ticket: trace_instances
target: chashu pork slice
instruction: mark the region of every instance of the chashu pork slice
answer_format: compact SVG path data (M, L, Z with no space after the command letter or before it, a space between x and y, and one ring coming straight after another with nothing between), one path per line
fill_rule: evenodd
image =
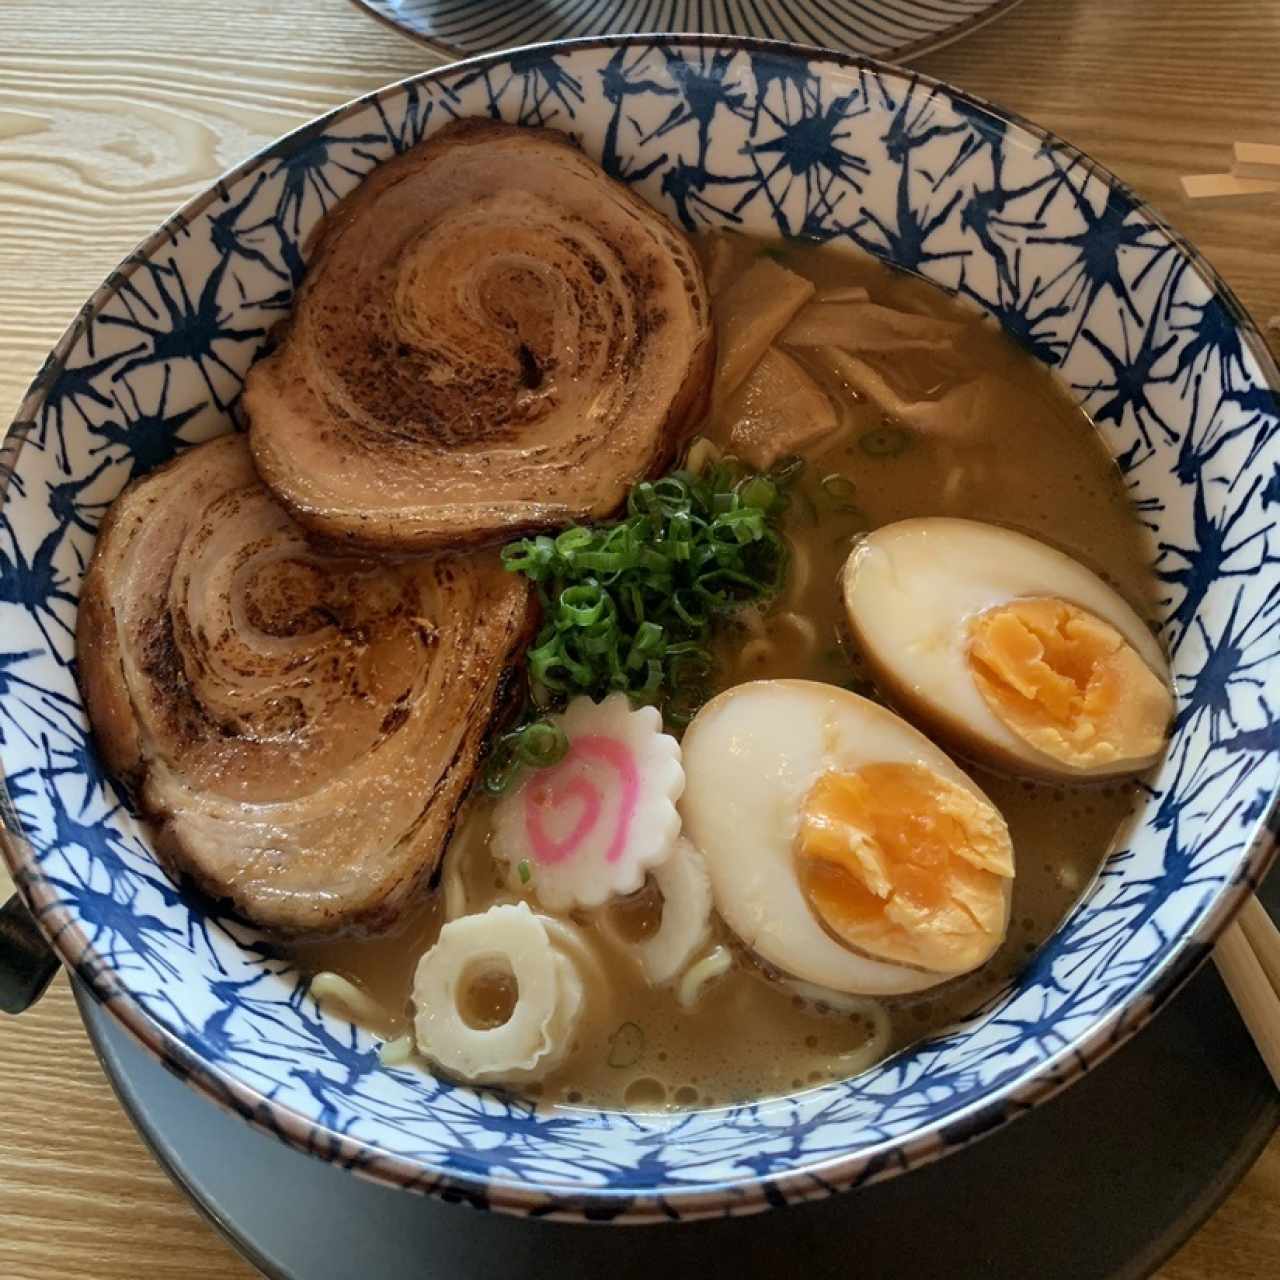
M707 292L695 250L678 229L555 131L463 119L377 168L329 213L319 228L303 285L276 351L251 368L243 398L254 456L261 477L299 522L326 541L373 550L430 550L478 545L613 513L635 482L665 470L706 403L714 360L714 336Z
M78 610L77 653L82 691L101 755L156 825L155 846L170 868L257 925L284 937L383 928L422 887L440 858L505 689L505 674L528 638L533 607L527 583L504 571L494 553L394 562L319 553L258 480L243 436L230 435L198 446L128 488L113 504L99 532Z

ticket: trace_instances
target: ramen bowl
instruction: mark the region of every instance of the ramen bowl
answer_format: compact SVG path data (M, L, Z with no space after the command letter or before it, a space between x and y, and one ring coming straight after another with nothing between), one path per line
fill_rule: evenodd
M722 36L588 39L485 56L399 83L314 121L232 171L149 236L89 300L41 369L6 440L0 538L0 756L6 853L21 892L59 954L109 1010L168 1066L233 1112L303 1150L387 1183L520 1214L639 1223L748 1212L864 1185L953 1151L1052 1096L1142 1026L1194 970L1273 856L1280 732L1272 705L1280 668L1280 549L1272 507L1280 507L1280 375L1252 323L1208 265L1113 177L1063 142L964 93L865 59ZM148 834L97 761L74 676L76 598L99 517L125 484L195 442L232 429L240 384L301 279L309 229L375 165L467 114L566 130L611 173L690 231L719 226L856 247L953 290L985 310L1068 387L1096 423L1158 548L1162 631L1179 687L1174 735L1125 839L1067 920L1001 995L960 1023L853 1079L770 1100L694 1112L644 1115L544 1106L379 1064L377 1039L317 1009L296 969L251 929L174 886L149 851Z

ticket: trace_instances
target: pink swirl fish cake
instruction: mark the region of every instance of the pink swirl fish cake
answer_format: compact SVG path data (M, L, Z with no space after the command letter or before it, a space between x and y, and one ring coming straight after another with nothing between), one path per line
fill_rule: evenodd
M563 714L549 717L564 731L569 743L565 756L551 768L525 768L516 786L499 801L494 814L493 852L549 911L599 907L610 898L638 891L649 871L663 864L674 851L681 824L676 805L684 789L680 744L663 730L660 713L653 707L633 708L627 696L617 692L598 704L586 697L574 698Z

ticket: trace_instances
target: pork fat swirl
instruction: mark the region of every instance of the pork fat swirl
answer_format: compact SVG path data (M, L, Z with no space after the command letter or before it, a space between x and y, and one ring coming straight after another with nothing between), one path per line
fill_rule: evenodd
M101 754L157 825L156 846L173 868L253 922L284 935L385 927L432 871L446 842L502 692L503 669L526 639L532 615L528 589L490 554L398 563L319 554L258 481L243 436L229 436L195 447L124 491L103 523L86 580L76 629L80 678Z
M304 284L279 348L251 370L243 397L255 460L263 479L301 524L327 540L374 550L430 550L482 544L612 513L635 482L665 469L704 404L715 347L707 294L694 250L679 231L557 132L465 119L382 165L332 210L320 228Z

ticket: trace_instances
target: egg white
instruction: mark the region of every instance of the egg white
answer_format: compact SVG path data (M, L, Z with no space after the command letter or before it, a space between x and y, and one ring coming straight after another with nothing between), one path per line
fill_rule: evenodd
M916 518L884 526L864 538L849 556L841 580L852 635L891 698L938 730L957 749L1018 771L1057 777L1103 776L1142 767L1127 761L1086 769L1072 768L1031 746L993 714L973 678L967 662L968 620L989 609L1025 597L1054 597L1079 606L1113 626L1166 685L1171 683L1167 661L1156 638L1126 601L1097 575L1063 553L1022 533L975 521L950 518Z
M819 776L831 770L852 771L873 763L920 764L991 804L975 784L926 738L889 710L836 686L800 680L762 680L730 688L705 705L687 729L683 744L686 788L680 804L685 832L703 855L710 874L715 904L726 924L762 959L794 978L842 992L869 995L905 994L936 986L951 977L876 960L843 947L819 923L798 883L793 848L804 800ZM1011 884L1006 882L1006 927Z

